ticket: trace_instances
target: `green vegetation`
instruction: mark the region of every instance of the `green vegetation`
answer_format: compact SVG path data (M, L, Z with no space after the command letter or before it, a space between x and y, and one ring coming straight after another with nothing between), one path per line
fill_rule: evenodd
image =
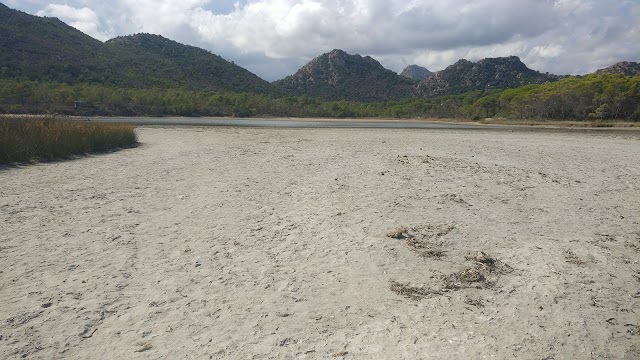
M115 38L104 43L89 36L55 18L39 17L11 9L0 3L0 79L65 83L72 84L84 83L133 88L176 87L189 89L263 93L280 93L274 86L243 68L205 50L181 44L158 35L140 34Z
M489 117L501 116L519 119L555 119L564 120L607 119L640 120L640 76L630 77L617 74L611 74L597 75L593 74L583 77L569 77L557 82L526 86L521 88L505 90L500 93L494 95L492 101L496 105L489 110Z
M276 117L389 118L457 118L477 120L494 117L535 120L613 120L640 121L640 76L630 77L613 74L580 77L570 77L551 83L527 85L516 89L468 92L464 94L371 103L344 101L324 101L307 96L279 96L273 95L175 89L135 89L86 84L65 84L0 80L0 113L12 113L125 116L220 116L237 117L272 116Z
M67 157L92 152L101 152L118 148L131 147L137 145L137 139L134 126L124 124L92 123L78 121L56 119L52 117L32 117L20 116L16 117L0 116L0 164L38 160L49 160Z

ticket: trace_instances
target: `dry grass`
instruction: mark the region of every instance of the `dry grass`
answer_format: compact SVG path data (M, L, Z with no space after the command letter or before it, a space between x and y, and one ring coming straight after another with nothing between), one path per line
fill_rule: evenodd
M96 123L81 121L56 119L52 117L39 118L35 117L28 117L4 116L0 115L0 163L26 162L33 161L44 161L95 152L102 152L119 148L132 147L138 144L134 126L125 124Z

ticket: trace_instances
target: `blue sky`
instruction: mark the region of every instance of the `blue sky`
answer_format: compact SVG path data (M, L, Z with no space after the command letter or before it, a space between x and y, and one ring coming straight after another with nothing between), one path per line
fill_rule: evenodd
M179 42L204 48L244 67L270 81L293 73L312 58L336 48L373 57L392 70L399 72L407 65L418 64L433 71L440 70L462 58L474 61L482 58L517 55L532 69L559 74L584 74L620 61L640 61L640 0L325 0L111 0L0 0L7 6L35 15L55 17L100 40L141 32L159 34Z

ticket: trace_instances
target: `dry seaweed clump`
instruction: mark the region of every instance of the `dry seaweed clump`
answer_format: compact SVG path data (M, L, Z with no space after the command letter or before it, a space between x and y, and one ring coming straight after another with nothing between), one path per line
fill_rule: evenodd
M432 295L443 295L450 291L473 288L478 289L486 289L494 287L501 274L512 273L514 269L501 261L482 251L473 251L464 256L465 260L473 262L471 265L466 267L459 271L446 275L439 276L443 284L437 289L431 289L424 286L419 287L392 281L390 287L391 290L397 294L416 301ZM407 239L407 244L417 251L423 253L423 256L429 256L427 251L442 252L438 250L431 249L429 243L422 242L413 237ZM467 297L465 303L478 307L483 307L482 299Z
M438 238L447 235L457 227L449 224L441 224L439 225L435 225L417 226L412 229L418 232L417 236L420 236L431 239L434 238Z
M390 238L400 239L405 238L409 231L409 228L406 226L401 226L394 228L387 231L385 235Z
M419 240L415 238L410 238L406 240L407 245L411 247L414 250L419 253L424 257L438 257L436 258L443 257L446 253L442 250L434 248L429 244L425 242Z
M404 284L392 281L390 287L391 290L397 294L413 300L419 301L420 300L431 295L441 295L444 294L440 291L428 289L424 287L419 287L411 286L408 284Z
M586 262L580 258L571 250L568 250L564 252L565 261L576 265L582 266L586 264Z
M464 258L469 261L473 261L484 271L490 273L505 274L513 272L513 268L507 264L481 251L474 251L469 253Z
M464 256L466 260L474 261L485 264L489 264L491 265L495 263L496 261L495 259L485 253L481 251L473 251Z
M474 306L478 308L484 307L484 302L481 298L468 296L466 298L465 296L464 303L466 304Z
M489 287L490 285L487 280L482 271L475 267L470 267L462 270L458 272L443 277L444 285L446 289L458 289L472 287L476 287L480 288L485 287Z
M458 272L444 276L443 279L445 288L454 290L464 288L487 288L492 287L495 283L496 277L502 274L510 273L514 270L510 266L481 251L474 251L469 253L465 257L466 260L475 262L474 266L466 268Z

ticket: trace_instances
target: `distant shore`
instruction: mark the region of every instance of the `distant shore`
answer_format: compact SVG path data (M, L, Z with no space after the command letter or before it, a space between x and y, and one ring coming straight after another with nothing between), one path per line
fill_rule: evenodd
M76 119L86 119L104 121L131 119L135 122L150 124L149 119L161 119L162 125L189 125L190 120L194 120L193 124L198 126L207 124L198 121L203 119L222 122L231 120L236 121L255 121L315 123L356 124L371 123L372 125L385 123L408 124L437 124L441 126L450 125L455 128L465 127L472 128L490 128L531 129L536 128L545 129L573 129L596 130L626 130L635 131L640 130L640 122L616 121L556 121L516 120L500 118L475 121L463 119L418 118L410 119L359 118L304 118L282 117L261 117L241 118L219 117L182 117L168 116L164 117L148 116L139 117L70 117ZM169 119L175 119L174 123Z
M260 116L244 118L222 117L206 117L154 116L86 116L64 115L54 115L52 116L77 120L97 120L108 121L112 119L180 119L175 125L184 125L185 121L189 119L236 120L292 121L306 122L364 123L368 122L377 123L385 122L408 123L427 123L450 124L476 126L490 125L495 126L550 128L573 128L596 129L613 129L640 130L640 122L620 120L587 120L581 121L569 120L531 120L523 119L491 118L475 121L465 119L443 118L331 118L313 117L315 118L281 117ZM2 116L31 117L47 117L52 115L42 114L6 114ZM165 121L164 125L171 125Z

